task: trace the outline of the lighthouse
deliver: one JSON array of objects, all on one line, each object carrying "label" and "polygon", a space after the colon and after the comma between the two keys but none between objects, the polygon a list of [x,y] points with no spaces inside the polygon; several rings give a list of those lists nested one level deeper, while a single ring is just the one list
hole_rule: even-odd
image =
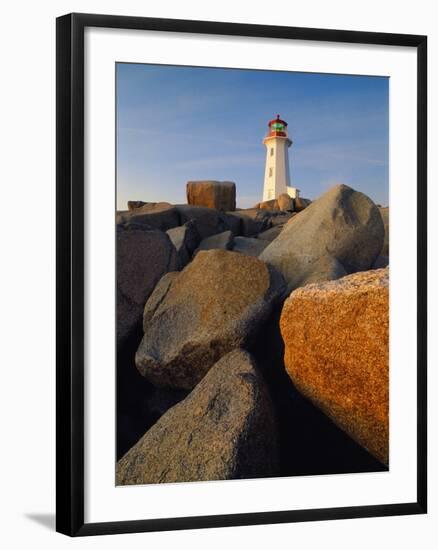
[{"label": "lighthouse", "polygon": [[268,123],[268,132],[263,142],[266,147],[266,159],[264,183],[263,196],[263,201],[273,200],[282,194],[287,194],[293,198],[299,197],[299,190],[290,186],[290,172],[289,165],[288,150],[292,143],[288,136],[287,128],[288,124],[277,115],[276,119],[272,120]]}]

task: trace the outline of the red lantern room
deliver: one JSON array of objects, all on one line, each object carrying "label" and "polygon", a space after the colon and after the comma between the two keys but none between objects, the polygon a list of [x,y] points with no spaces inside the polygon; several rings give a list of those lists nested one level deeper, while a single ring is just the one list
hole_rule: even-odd
[{"label": "red lantern room", "polygon": [[288,123],[280,119],[280,115],[277,114],[276,119],[271,120],[268,124],[269,129],[266,137],[287,137],[287,129]]}]

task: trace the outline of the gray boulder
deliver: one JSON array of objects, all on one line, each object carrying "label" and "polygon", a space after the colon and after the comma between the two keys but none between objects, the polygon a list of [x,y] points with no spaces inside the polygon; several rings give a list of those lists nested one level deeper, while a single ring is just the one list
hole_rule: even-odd
[{"label": "gray boulder", "polygon": [[256,238],[270,242],[274,240],[281,232],[283,228],[281,225],[278,225],[258,234]]},{"label": "gray boulder", "polygon": [[236,206],[236,186],[234,182],[224,182],[208,180],[209,181],[194,181],[188,182],[186,187],[187,195],[187,201],[189,205],[203,206],[223,211],[234,211]]},{"label": "gray boulder", "polygon": [[218,250],[200,251],[195,257],[171,283],[164,298],[156,309],[148,324],[136,355],[136,365],[140,373],[156,386],[192,389],[223,355],[238,347],[245,347],[253,341],[259,327],[268,317],[276,300],[283,295],[285,288],[283,279],[277,271],[256,258],[230,251]]},{"label": "gray boulder", "polygon": [[240,222],[240,235],[247,237],[254,236],[270,227],[269,219],[269,215],[263,215],[264,210],[253,209],[249,210],[244,210],[228,213],[230,217],[234,218]]},{"label": "gray boulder", "polygon": [[[283,225],[296,213],[263,208],[258,209],[252,208],[250,209],[244,209],[231,214],[240,217],[243,221],[242,236],[252,236],[275,225]],[[249,218],[254,221],[251,222],[247,219]]]},{"label": "gray boulder", "polygon": [[386,268],[389,264],[389,256],[387,256],[379,255],[373,264],[372,268],[375,269],[379,269]]},{"label": "gray boulder", "polygon": [[232,216],[233,212],[229,213],[220,212],[220,216],[223,224],[226,226],[227,230],[231,230],[234,236],[242,235],[242,223],[240,218],[233,215]]},{"label": "gray boulder", "polygon": [[286,223],[296,213],[277,210],[261,209],[248,209],[240,212],[240,214],[249,217],[258,222],[263,222],[264,226],[263,231],[275,225],[282,225]]},{"label": "gray boulder", "polygon": [[384,227],[378,208],[367,196],[344,185],[338,185],[328,191],[299,214],[294,217],[283,229],[279,236],[261,253],[260,258],[277,268],[285,278],[289,291],[306,284],[310,281],[315,282],[315,275],[319,281],[332,279],[350,273],[370,269],[380,252],[384,237]]},{"label": "gray boulder", "polygon": [[117,340],[118,346],[122,345],[129,334],[141,321],[144,305],[159,280],[166,272],[178,269],[178,262],[175,249],[166,234],[157,230],[150,231],[118,228],[117,235]]},{"label": "gray boulder", "polygon": [[273,227],[278,226],[282,226],[289,222],[297,213],[295,212],[278,212],[277,215],[271,217],[270,220],[270,225]]},{"label": "gray boulder", "polygon": [[201,206],[185,205],[176,205],[175,207],[179,215],[181,224],[192,221],[201,239],[229,230],[230,230],[236,235],[240,234],[240,220],[217,210]]},{"label": "gray boulder", "polygon": [[172,283],[179,274],[179,271],[170,271],[164,275],[159,281],[148,299],[145,305],[143,313],[143,332],[147,331],[151,320],[156,311],[164,299],[168,292]]},{"label": "gray boulder", "polygon": [[229,230],[224,232],[208,237],[202,240],[199,246],[195,252],[195,255],[202,250],[222,249],[223,250],[231,250],[233,246],[233,233]]},{"label": "gray boulder", "polygon": [[258,257],[264,249],[268,246],[269,242],[265,240],[256,238],[244,237],[235,237],[234,241],[233,250],[237,252],[252,256]]},{"label": "gray boulder", "polygon": [[177,209],[168,203],[146,203],[146,204],[138,208],[128,211],[117,212],[117,224],[131,224],[137,226],[143,225],[148,228],[159,229],[166,232],[169,229],[180,225],[180,220]]},{"label": "gray boulder", "polygon": [[246,351],[234,350],[218,361],[196,388],[182,401],[167,411],[119,461],[117,465],[116,478],[117,485],[202,481],[266,477],[276,473],[278,465],[277,438],[273,409],[262,378],[257,371],[252,358]]},{"label": "gray boulder", "polygon": [[180,226],[168,230],[167,233],[175,248],[178,256],[180,268],[181,269],[189,262],[194,251],[200,242],[200,238],[194,222],[191,220]]},{"label": "gray boulder", "polygon": [[240,217],[244,216],[250,218],[254,220],[263,220],[264,218],[268,218],[272,215],[278,212],[278,210],[269,210],[257,208],[253,207],[255,208],[238,209],[233,215]]},{"label": "gray boulder", "polygon": [[305,280],[298,286],[302,286],[314,283],[318,283],[337,279],[346,276],[348,273],[340,262],[334,257],[325,255],[318,258],[313,261],[308,266]]},{"label": "gray boulder", "polygon": [[379,208],[381,216],[383,221],[385,232],[384,242],[380,254],[383,256],[389,256],[389,208],[387,207],[382,207],[380,208]]}]

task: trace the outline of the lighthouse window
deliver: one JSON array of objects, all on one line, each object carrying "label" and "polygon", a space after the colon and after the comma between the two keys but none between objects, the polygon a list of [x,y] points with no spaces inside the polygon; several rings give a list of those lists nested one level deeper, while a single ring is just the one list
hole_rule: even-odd
[{"label": "lighthouse window", "polygon": [[269,177],[272,177],[273,173],[273,169],[271,166],[269,169]]},{"label": "lighthouse window", "polygon": [[270,151],[270,155],[273,156],[274,154],[274,148],[271,148]]}]

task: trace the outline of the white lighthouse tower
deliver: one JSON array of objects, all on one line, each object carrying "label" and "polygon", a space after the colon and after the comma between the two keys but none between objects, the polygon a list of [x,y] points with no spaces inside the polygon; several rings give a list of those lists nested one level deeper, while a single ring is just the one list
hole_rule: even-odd
[{"label": "white lighthouse tower", "polygon": [[263,201],[273,200],[282,194],[287,194],[293,198],[297,198],[299,194],[299,190],[290,186],[290,172],[289,165],[288,150],[292,143],[287,134],[287,122],[281,120],[279,114],[276,118],[268,123],[269,130],[263,142],[267,149],[265,171],[263,197]]}]

